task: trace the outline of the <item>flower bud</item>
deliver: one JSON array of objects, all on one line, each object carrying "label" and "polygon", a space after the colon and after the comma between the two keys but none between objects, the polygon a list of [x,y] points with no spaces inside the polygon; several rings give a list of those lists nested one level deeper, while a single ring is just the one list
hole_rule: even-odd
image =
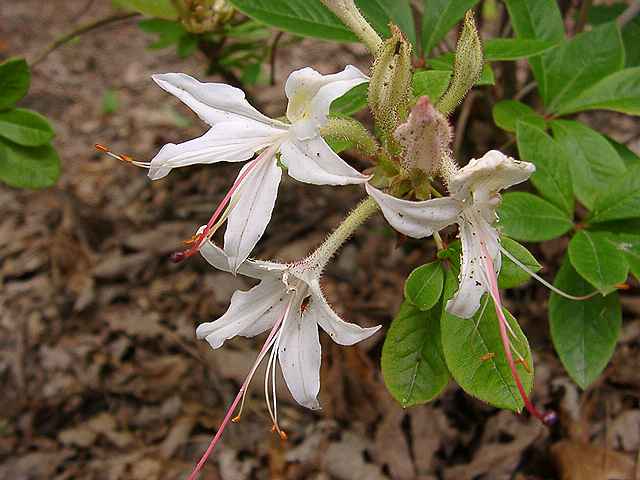
[{"label": "flower bud", "polygon": [[175,3],[179,6],[181,21],[186,30],[192,33],[199,34],[216,30],[219,26],[230,20],[234,13],[233,7],[229,4],[227,0],[180,0]]},{"label": "flower bud", "polygon": [[342,140],[346,142],[355,149],[369,156],[373,157],[377,152],[379,147],[376,140],[362,124],[354,119],[346,117],[329,117],[326,124],[320,130],[321,135],[326,139]]},{"label": "flower bud", "polygon": [[402,162],[403,167],[408,171],[419,169],[427,175],[432,176],[439,172],[443,159],[450,154],[450,145],[452,138],[452,129],[446,117],[434,108],[427,96],[421,96],[412,109],[406,122],[400,125],[394,132],[394,137],[403,149]]},{"label": "flower bud", "polygon": [[467,93],[477,81],[482,71],[483,65],[483,55],[481,42],[476,28],[473,16],[473,12],[471,10],[466,13],[463,28],[459,39],[457,45],[454,63],[453,76],[447,90],[441,98],[437,105],[438,110],[447,115],[452,112],[459,103],[463,100]]},{"label": "flower bud", "polygon": [[372,54],[376,53],[382,43],[381,38],[362,15],[356,6],[353,0],[321,0],[321,2],[339,18],[369,49]]},{"label": "flower bud", "polygon": [[377,52],[372,69],[368,95],[368,101],[378,127],[387,133],[392,132],[406,117],[409,105],[411,82],[411,46],[398,27],[392,24],[390,27],[392,36],[385,41]]}]

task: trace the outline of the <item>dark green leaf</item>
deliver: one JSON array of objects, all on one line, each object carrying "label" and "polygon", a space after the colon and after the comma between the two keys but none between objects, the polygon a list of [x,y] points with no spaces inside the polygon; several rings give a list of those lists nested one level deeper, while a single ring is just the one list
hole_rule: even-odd
[{"label": "dark green leaf", "polygon": [[198,46],[199,39],[196,35],[188,34],[181,37],[180,38],[177,45],[177,53],[180,58],[185,58],[189,56],[195,52]]},{"label": "dark green leaf", "polygon": [[342,96],[334,100],[331,105],[330,110],[330,115],[351,115],[361,110],[367,106],[367,101],[368,83],[364,83],[359,85],[358,85],[350,90]]},{"label": "dark green leaf", "polygon": [[[513,262],[507,256],[502,255],[502,266],[499,273],[498,280],[499,288],[503,289],[514,288],[522,285],[529,280],[530,275]],[[503,248],[531,270],[537,272],[541,269],[541,265],[537,261],[533,255],[523,246],[517,242],[507,237],[502,236],[501,241]]]},{"label": "dark green leaf", "polygon": [[25,60],[20,57],[15,59],[10,59],[0,64],[0,110],[11,107],[27,94],[30,84],[30,73],[29,68]]},{"label": "dark green leaf", "polygon": [[[623,42],[625,46],[626,56],[625,66],[630,67],[640,65],[640,30],[640,15],[637,15],[623,27],[622,32]],[[625,3],[616,3],[611,5],[594,5],[589,9],[588,16],[588,21],[593,25],[599,25],[603,23],[613,21],[630,6]]]},{"label": "dark green leaf", "polygon": [[626,166],[615,150],[603,136],[580,122],[568,120],[553,120],[551,126],[555,138],[569,155],[571,176],[575,195],[588,209],[593,209],[597,197],[613,180],[621,177],[626,172]]},{"label": "dark green leaf", "polygon": [[543,130],[545,129],[545,119],[537,113],[529,106],[521,102],[513,100],[502,100],[495,104],[492,111],[493,118],[496,125],[505,130],[511,132],[516,132],[516,125],[519,119],[534,125]]},{"label": "dark green leaf", "polygon": [[523,58],[532,57],[539,55],[548,50],[556,46],[558,42],[544,40],[496,38],[487,40],[484,44],[484,56],[487,61],[496,61],[515,60]]},{"label": "dark green leaf", "polygon": [[530,180],[544,197],[556,206],[563,210],[569,217],[573,216],[574,206],[573,190],[570,173],[570,159],[562,146],[543,131],[530,124],[527,120],[519,121],[517,125],[517,140],[520,159],[533,163],[536,167],[536,171],[532,176]]},{"label": "dark green leaf", "polygon": [[14,109],[0,112],[0,136],[4,137],[15,143],[25,146],[39,146],[50,142],[54,136],[54,131],[45,117],[31,110],[19,109]]},{"label": "dark green leaf", "polygon": [[625,255],[627,262],[632,273],[640,280],[640,232],[637,228],[633,234],[625,233],[618,233],[616,234],[610,233],[604,238]]},{"label": "dark green leaf", "polygon": [[463,18],[466,11],[474,7],[478,0],[423,0],[424,11],[422,19],[422,44],[423,56],[428,56],[432,49],[440,42],[453,26]]},{"label": "dark green leaf", "polygon": [[[588,387],[604,369],[612,355],[620,332],[622,317],[618,294],[614,293],[605,297],[597,296],[588,300],[576,301],[566,299],[552,292],[549,304],[549,314],[551,334],[554,346],[564,366],[573,380],[583,388]],[[575,272],[568,259],[565,260],[553,283],[556,287],[574,295],[584,295],[592,292],[594,288]]]},{"label": "dark green leaf", "polygon": [[618,154],[625,164],[627,168],[635,165],[640,164],[640,157],[625,145],[620,143],[605,135],[606,140],[614,147]]},{"label": "dark green leaf", "polygon": [[441,308],[435,308],[428,311],[421,311],[409,303],[404,301],[387,334],[382,351],[381,368],[385,383],[392,396],[404,407],[428,402],[441,393],[449,381],[449,374],[443,359],[440,330],[440,322]]},{"label": "dark green leaf", "polygon": [[627,172],[605,186],[600,188],[604,190],[597,198],[594,204],[592,215],[588,222],[593,223],[640,217],[640,165],[635,165],[627,170]]},{"label": "dark green leaf", "polygon": [[[440,71],[447,71],[451,72],[453,69],[455,55],[453,53],[449,52],[442,55],[427,60],[428,64],[435,70]],[[489,63],[485,63],[479,79],[476,83],[476,85],[491,85],[495,84],[495,76],[490,64]]]},{"label": "dark green leaf", "polygon": [[578,273],[600,291],[604,296],[616,290],[615,286],[624,282],[627,278],[629,266],[624,255],[615,245],[608,241],[612,234],[605,232],[590,232],[582,229],[570,240],[568,252],[571,264]]},{"label": "dark green leaf", "polygon": [[13,187],[37,189],[52,186],[58,179],[60,172],[60,163],[58,155],[51,145],[44,145],[36,147],[25,147],[0,139],[0,180]]},{"label": "dark green leaf", "polygon": [[444,274],[442,267],[439,261],[423,265],[413,270],[405,282],[404,291],[405,298],[411,303],[419,309],[425,311],[430,309],[436,305],[441,295],[443,286]]},{"label": "dark green leaf", "polygon": [[419,97],[424,95],[428,96],[431,102],[435,104],[446,90],[453,72],[446,70],[422,70],[414,73],[412,80],[412,88],[414,96]]},{"label": "dark green leaf", "polygon": [[499,225],[505,234],[518,240],[531,242],[549,240],[560,236],[570,230],[573,225],[571,218],[564,212],[540,197],[524,192],[511,192],[504,194],[502,204],[499,210]]}]

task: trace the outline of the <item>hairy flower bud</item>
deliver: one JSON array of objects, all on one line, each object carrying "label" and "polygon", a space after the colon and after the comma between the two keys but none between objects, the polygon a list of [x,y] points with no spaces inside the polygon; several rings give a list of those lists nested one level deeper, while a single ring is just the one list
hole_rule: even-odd
[{"label": "hairy flower bud", "polygon": [[392,132],[406,117],[408,111],[411,85],[411,46],[397,26],[390,25],[392,36],[385,41],[377,52],[372,69],[368,95],[369,104],[378,126],[385,132]]},{"label": "hairy flower bud", "polygon": [[442,113],[447,114],[451,113],[459,103],[463,100],[467,93],[477,81],[482,71],[483,65],[483,55],[481,42],[476,28],[472,11],[468,11],[465,16],[463,28],[459,39],[457,45],[454,64],[453,77],[449,85],[447,90],[438,103],[437,107]]},{"label": "hairy flower bud", "polygon": [[233,7],[229,4],[227,0],[179,0],[176,3],[180,11],[181,22],[187,31],[198,34],[216,30],[221,25],[230,20],[234,13]]},{"label": "hairy flower bud", "polygon": [[369,49],[372,54],[376,53],[382,43],[381,38],[362,15],[356,6],[353,0],[321,0],[321,2],[339,18]]},{"label": "hairy flower bud", "polygon": [[452,129],[446,117],[434,108],[427,96],[421,96],[412,109],[406,122],[400,125],[394,132],[395,138],[403,149],[402,164],[407,171],[418,169],[430,176],[434,175],[439,171],[444,158],[451,155],[450,150],[450,145],[452,137]]}]

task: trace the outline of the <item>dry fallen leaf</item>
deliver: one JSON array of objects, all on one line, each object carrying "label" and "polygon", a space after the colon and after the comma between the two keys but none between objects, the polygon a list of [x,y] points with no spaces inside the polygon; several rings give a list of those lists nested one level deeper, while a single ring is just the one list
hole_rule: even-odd
[{"label": "dry fallen leaf", "polygon": [[561,441],[551,447],[551,452],[557,465],[562,480],[634,480],[635,462],[630,458],[623,454],[589,444],[569,441]]}]

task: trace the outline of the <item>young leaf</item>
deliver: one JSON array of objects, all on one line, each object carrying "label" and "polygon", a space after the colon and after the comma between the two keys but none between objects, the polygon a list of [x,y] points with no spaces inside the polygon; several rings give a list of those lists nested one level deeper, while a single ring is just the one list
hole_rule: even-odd
[{"label": "young leaf", "polygon": [[[556,43],[564,40],[565,35],[562,17],[556,0],[505,0],[512,24],[518,38],[523,39],[534,39],[550,41]],[[539,57],[535,57],[528,59],[538,86],[542,99],[547,98],[547,79],[543,59],[544,55]]]},{"label": "young leaf", "polygon": [[405,301],[393,321],[385,339],[381,359],[381,368],[385,384],[392,395],[404,408],[430,401],[440,394],[449,382],[449,374],[443,358],[440,330],[441,308],[437,307],[427,311],[422,311]]},{"label": "young leaf", "polygon": [[424,11],[422,21],[422,46],[423,56],[427,57],[433,48],[438,44],[454,25],[462,19],[467,11],[474,7],[478,0],[423,0]]},{"label": "young leaf", "polygon": [[624,282],[627,278],[629,267],[625,257],[608,239],[612,235],[607,232],[591,232],[582,229],[570,240],[568,252],[571,264],[580,275],[594,286],[604,295],[615,291],[615,286]]},{"label": "young leaf", "polygon": [[[502,259],[502,265],[499,273],[498,280],[499,288],[503,289],[514,288],[522,285],[529,280],[530,275],[522,269],[507,257],[503,254]],[[513,255],[517,259],[531,270],[537,273],[541,268],[541,266],[527,248],[515,241],[505,236],[501,236],[501,241],[503,248]]]},{"label": "young leaf", "polygon": [[367,101],[368,83],[364,83],[354,87],[343,95],[332,102],[330,108],[330,115],[351,115],[361,110],[367,106]]},{"label": "young leaf", "polygon": [[598,223],[608,221],[640,217],[640,165],[634,165],[628,169],[625,174],[610,182],[594,202],[592,215],[589,219],[589,223]]},{"label": "young leaf", "polygon": [[431,263],[423,265],[413,270],[406,280],[404,288],[405,298],[412,304],[422,311],[428,310],[435,306],[441,295],[443,286],[444,274],[440,261],[436,261]]},{"label": "young leaf", "polygon": [[549,111],[557,113],[585,90],[608,75],[623,68],[624,64],[624,48],[618,27],[614,22],[597,27],[590,31],[578,34],[569,41],[544,55],[543,59],[547,85],[546,95],[543,99]]},{"label": "young leaf", "polygon": [[25,147],[0,139],[0,180],[13,187],[38,189],[52,186],[58,179],[60,172],[60,161],[57,153],[51,145],[44,145],[36,147]]},{"label": "young leaf", "polygon": [[515,239],[529,242],[549,240],[560,236],[570,230],[573,225],[571,218],[564,212],[552,204],[537,196],[523,192],[511,192],[503,195],[503,200],[499,212],[499,225],[505,234]]},{"label": "young leaf", "polygon": [[484,56],[487,61],[500,61],[515,60],[540,55],[544,52],[556,46],[558,42],[544,40],[524,39],[497,38],[488,40],[484,44]]},{"label": "young leaf", "polygon": [[597,198],[608,184],[622,176],[626,170],[624,163],[615,150],[603,136],[580,122],[569,120],[553,120],[551,124],[554,137],[569,155],[571,175],[574,194],[587,208],[593,209]]},{"label": "young leaf", "polygon": [[[501,342],[498,320],[491,298],[486,294],[478,311],[472,319],[462,319],[444,312],[441,322],[442,343],[446,364],[453,378],[466,392],[496,407],[519,411],[523,408],[523,403],[511,374]],[[531,354],[528,342],[514,317],[505,309],[505,315],[515,335],[511,340],[515,348],[527,364],[526,368],[520,364],[516,366],[526,392],[530,392],[533,382],[532,363]],[[455,276],[448,271],[445,292],[453,292],[457,283]]]},{"label": "young leaf", "polygon": [[495,104],[492,111],[493,118],[496,125],[506,131],[512,132],[516,132],[516,125],[519,119],[528,123],[536,126],[542,130],[545,130],[545,119],[533,110],[530,106],[518,101],[512,100],[502,100]]},{"label": "young leaf", "polygon": [[0,110],[12,107],[18,101],[25,96],[28,91],[30,84],[30,73],[29,68],[25,60],[21,58],[10,59],[0,64]]},{"label": "young leaf", "polygon": [[[549,316],[552,341],[561,361],[571,377],[580,387],[585,388],[595,380],[607,364],[613,353],[619,335],[622,319],[621,308],[618,294],[614,293],[605,297],[597,296],[587,300],[577,301],[569,300],[552,292],[549,304]],[[578,275],[566,257],[555,279],[554,286],[574,295],[584,295],[592,292],[594,288]]]},{"label": "young leaf", "polygon": [[437,70],[422,70],[414,73],[412,80],[412,88],[414,96],[419,97],[424,95],[428,96],[431,102],[435,104],[446,90],[453,72],[446,70],[441,71]]},{"label": "young leaf", "polygon": [[574,207],[573,188],[571,183],[570,166],[571,160],[562,146],[543,131],[530,124],[528,119],[517,122],[517,141],[520,158],[536,165],[536,172],[531,176],[531,181],[539,191],[542,196],[561,209],[569,216],[573,216]]},{"label": "young leaf", "polygon": [[594,85],[584,91],[575,99],[564,104],[558,111],[559,116],[581,111],[598,109],[611,110],[633,115],[640,115],[640,67],[635,67],[622,70],[607,76]]},{"label": "young leaf", "polygon": [[45,117],[33,111],[24,109],[14,109],[0,112],[0,136],[8,139],[15,143],[25,146],[39,146],[50,142],[54,135],[54,131]]}]

